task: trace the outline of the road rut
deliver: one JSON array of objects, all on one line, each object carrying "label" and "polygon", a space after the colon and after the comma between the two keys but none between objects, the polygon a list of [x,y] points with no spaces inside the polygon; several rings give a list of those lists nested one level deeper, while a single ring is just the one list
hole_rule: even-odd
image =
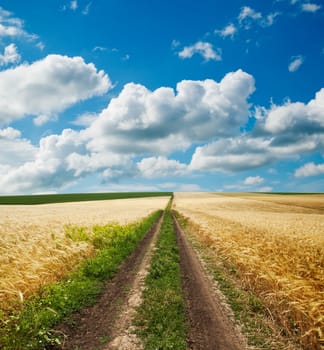
[{"label": "road rut", "polygon": [[174,224],[177,234],[177,241],[179,246],[182,286],[185,299],[186,311],[186,315],[188,326],[188,336],[187,343],[189,349],[198,350],[242,350],[246,349],[244,338],[239,333],[229,316],[219,296],[215,291],[211,282],[207,277],[203,267],[193,249],[187,240],[185,235],[174,216]]}]

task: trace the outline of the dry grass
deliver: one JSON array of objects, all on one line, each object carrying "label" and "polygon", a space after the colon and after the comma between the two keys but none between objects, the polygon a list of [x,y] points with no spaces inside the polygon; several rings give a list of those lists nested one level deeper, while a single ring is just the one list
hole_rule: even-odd
[{"label": "dry grass", "polygon": [[154,211],[165,208],[169,197],[152,197],[147,198],[112,200],[104,201],[51,204],[32,206],[0,206],[0,310],[6,311],[15,306],[40,288],[61,278],[84,258],[91,255],[94,248],[85,242],[75,242],[65,236],[65,229],[67,225],[80,225],[91,228],[95,224],[105,224],[111,222],[118,222],[123,224],[141,219]]},{"label": "dry grass", "polygon": [[202,229],[198,238],[215,249],[215,254],[219,254],[238,269],[244,285],[261,297],[272,316],[278,321],[285,333],[299,341],[305,349],[320,349],[323,344],[324,316],[324,217],[322,208],[324,197],[319,195],[316,199],[303,196],[304,202],[298,197],[296,206],[292,205],[294,196],[284,200],[282,196],[264,195],[243,195],[227,196],[200,193],[194,194],[176,194],[174,202],[177,210],[198,224]]}]

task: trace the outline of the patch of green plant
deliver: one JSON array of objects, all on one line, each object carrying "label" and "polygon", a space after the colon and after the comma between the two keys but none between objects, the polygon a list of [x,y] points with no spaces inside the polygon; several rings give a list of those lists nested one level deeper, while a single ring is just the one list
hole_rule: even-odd
[{"label": "patch of green plant", "polygon": [[[91,236],[96,249],[96,254],[91,258],[84,261],[77,270],[70,274],[62,281],[45,288],[32,298],[27,301],[23,309],[19,312],[14,312],[8,316],[2,315],[0,322],[0,348],[5,350],[45,349],[51,345],[60,344],[60,335],[53,331],[53,327],[67,318],[74,312],[87,305],[93,304],[103,288],[104,281],[112,277],[120,265],[134,249],[138,243],[156,220],[161,215],[162,211],[158,211],[139,223],[122,226],[116,225],[97,226],[94,232]],[[106,237],[110,237],[110,243],[108,244]],[[102,241],[98,238],[102,235]]]},{"label": "patch of green plant", "polygon": [[123,192],[117,193],[84,193],[62,194],[55,194],[33,195],[6,196],[0,196],[0,204],[13,205],[23,205],[40,204],[53,203],[74,202],[85,201],[108,200],[116,199],[139,198],[144,197],[167,196],[172,196],[172,192]]},{"label": "patch of green plant", "polygon": [[186,344],[185,309],[180,280],[179,256],[173,224],[172,218],[169,210],[167,210],[162,225],[161,230],[157,244],[157,248],[152,258],[150,270],[145,282],[146,287],[143,293],[143,301],[137,312],[135,319],[138,334],[142,340],[146,350],[169,349],[186,349]]},{"label": "patch of green plant", "polygon": [[70,239],[76,242],[88,241],[90,233],[88,228],[83,226],[80,226],[68,224],[64,227],[65,232],[65,236]]}]

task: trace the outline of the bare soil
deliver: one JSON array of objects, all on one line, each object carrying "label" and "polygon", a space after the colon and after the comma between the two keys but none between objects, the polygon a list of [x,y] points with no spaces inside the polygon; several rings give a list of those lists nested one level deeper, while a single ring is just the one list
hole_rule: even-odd
[{"label": "bare soil", "polygon": [[214,287],[211,282],[207,277],[203,267],[193,249],[187,240],[179,224],[174,217],[174,223],[177,234],[177,241],[179,246],[182,287],[185,296],[186,312],[186,316],[188,328],[187,343],[189,349],[198,350],[241,350],[246,349],[245,340],[236,327],[229,316],[223,301],[218,293],[215,292]]},{"label": "bare soil", "polygon": [[136,335],[132,324],[136,313],[136,308],[140,306],[142,302],[142,294],[145,287],[145,279],[148,274],[154,249],[155,248],[163,217],[162,217],[157,226],[141,263],[134,279],[126,302],[122,309],[120,314],[114,325],[111,338],[113,338],[103,350],[136,350],[143,349],[141,341]]},{"label": "bare soil", "polygon": [[138,273],[139,268],[154,236],[158,232],[161,220],[161,217],[152,227],[126,261],[121,266],[116,274],[110,281],[106,283],[103,294],[99,298],[96,304],[90,307],[86,307],[79,312],[74,314],[69,321],[58,326],[56,331],[64,336],[64,341],[61,347],[56,349],[76,350],[83,350],[106,349],[107,343],[113,339],[116,333],[116,322],[120,317],[123,307],[127,302],[127,297]]}]

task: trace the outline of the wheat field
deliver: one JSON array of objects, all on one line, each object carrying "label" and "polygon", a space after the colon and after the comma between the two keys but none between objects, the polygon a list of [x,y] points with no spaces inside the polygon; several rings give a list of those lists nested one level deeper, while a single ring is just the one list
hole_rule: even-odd
[{"label": "wheat field", "polygon": [[324,339],[324,207],[324,195],[285,195],[247,194],[176,193],[174,203],[174,208],[198,225],[200,231],[196,233],[198,239],[213,247],[215,254],[232,264],[239,270],[243,285],[261,297],[272,317],[277,320],[285,332],[299,341],[305,349],[321,349]]},{"label": "wheat field", "polygon": [[152,197],[148,198],[124,199],[101,201],[35,205],[0,205],[0,310],[5,312],[18,305],[40,288],[61,278],[79,262],[93,253],[93,247],[85,242],[75,242],[65,234],[67,228],[75,225],[90,228],[94,225],[101,225],[113,222],[124,224],[139,220],[159,209],[164,209],[169,199],[168,197]]}]

